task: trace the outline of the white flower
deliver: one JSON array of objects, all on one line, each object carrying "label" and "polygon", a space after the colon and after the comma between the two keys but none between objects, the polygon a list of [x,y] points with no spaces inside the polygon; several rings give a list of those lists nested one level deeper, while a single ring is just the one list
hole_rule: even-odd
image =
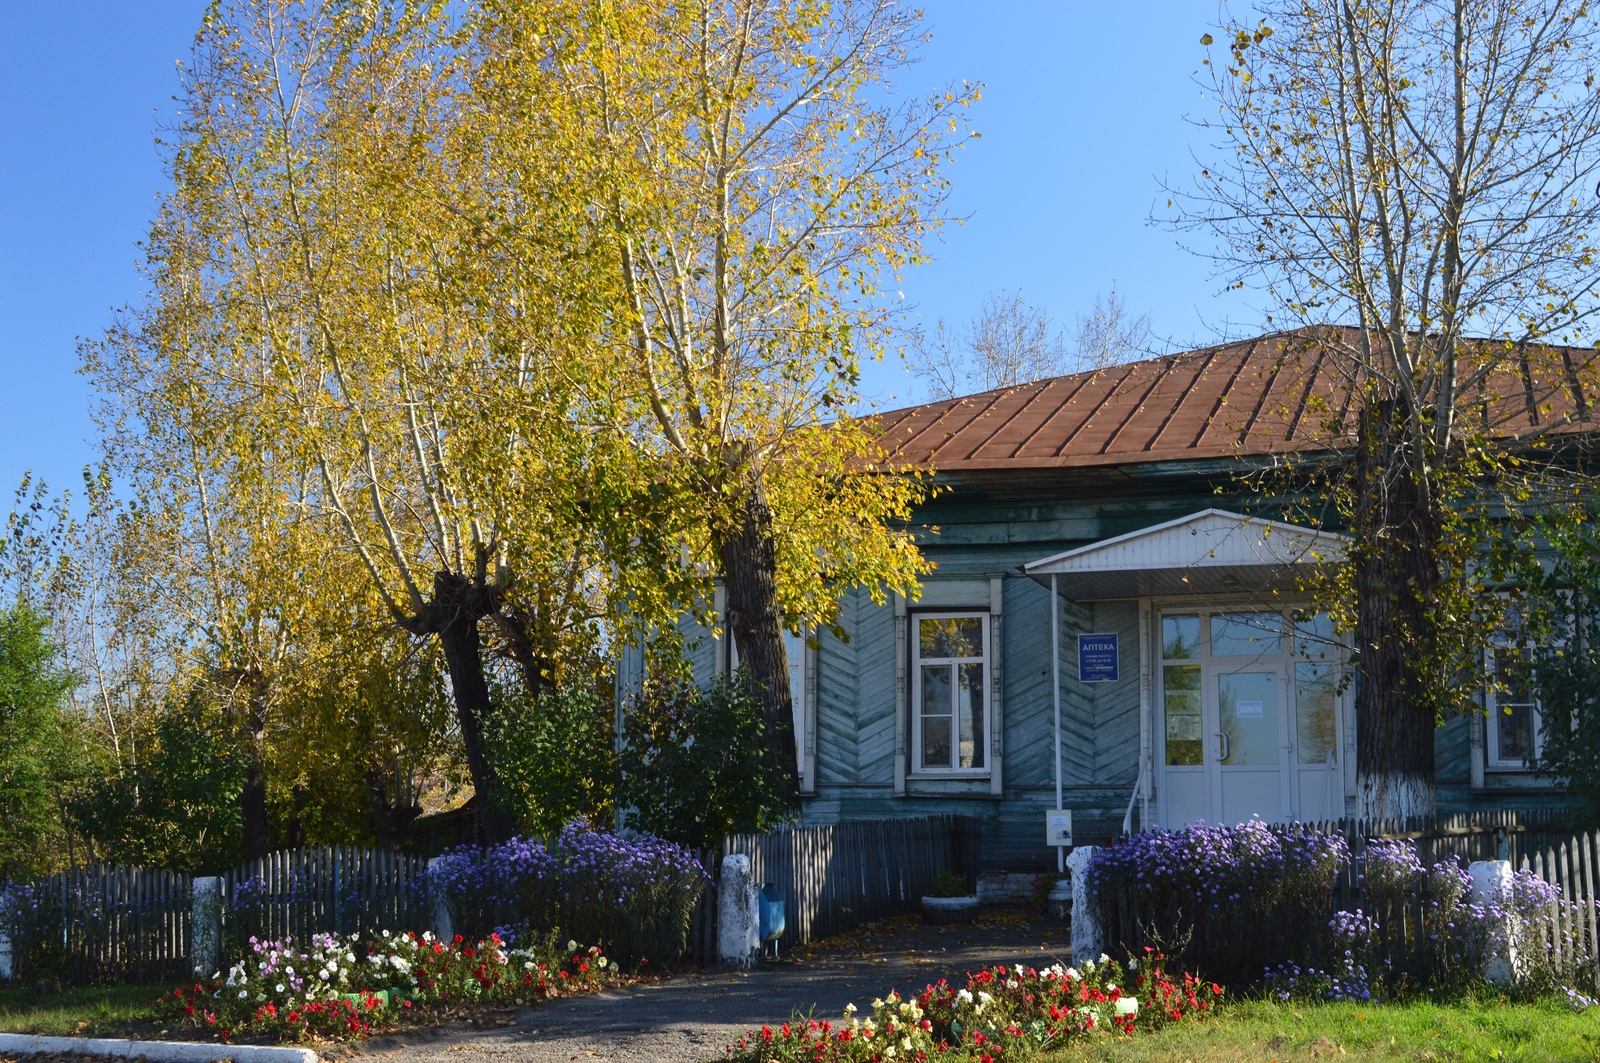
[{"label": "white flower", "polygon": [[1138,961],[1136,960],[1130,959],[1127,964],[1127,968],[1130,972],[1138,970]]},{"label": "white flower", "polygon": [[275,985],[275,992],[281,993],[285,992],[285,986],[282,982]]},{"label": "white flower", "polygon": [[1112,961],[1108,954],[1102,953],[1099,959],[1099,963],[1103,965]]},{"label": "white flower", "polygon": [[1133,996],[1123,996],[1114,1002],[1114,1011],[1116,1015],[1137,1015],[1139,1006],[1138,998]]},{"label": "white flower", "polygon": [[571,952],[577,950],[577,944],[575,940],[569,940],[567,943],[567,951]]},{"label": "white flower", "polygon": [[891,1044],[885,1050],[885,1058],[894,1058],[896,1055],[896,1050],[895,1046]]},{"label": "white flower", "polygon": [[1081,974],[1074,968],[1068,968],[1063,972],[1065,977],[1071,980],[1078,981],[1082,980]]},{"label": "white flower", "polygon": [[293,966],[287,966],[285,969],[285,973],[292,977],[295,973]]},{"label": "white flower", "polygon": [[524,966],[523,964],[525,970],[533,970],[535,966],[534,961],[528,960],[530,961],[525,961]]},{"label": "white flower", "polygon": [[964,988],[957,992],[956,997],[959,1002],[970,1004],[973,1000],[971,992]]},{"label": "white flower", "polygon": [[880,998],[875,998],[872,1005],[874,1010],[881,1009],[884,1005],[884,1000]]},{"label": "white flower", "polygon": [[608,957],[601,956],[598,961],[598,966],[603,969],[607,967],[609,963]]},{"label": "white flower", "polygon": [[323,969],[318,972],[318,976],[320,980],[325,982],[329,980],[329,973],[327,969]]},{"label": "white flower", "polygon": [[432,942],[435,940],[433,932],[431,930],[423,932],[422,939],[426,942]]},{"label": "white flower", "polygon": [[391,937],[390,931],[386,929],[382,931],[382,937],[386,939]]},{"label": "white flower", "polygon": [[846,1004],[844,1011],[845,1011],[846,1016],[853,1015],[858,1010],[855,1004],[852,1002]]},{"label": "white flower", "polygon": [[238,993],[238,998],[242,1000],[247,999],[248,995],[248,990],[241,989]]}]

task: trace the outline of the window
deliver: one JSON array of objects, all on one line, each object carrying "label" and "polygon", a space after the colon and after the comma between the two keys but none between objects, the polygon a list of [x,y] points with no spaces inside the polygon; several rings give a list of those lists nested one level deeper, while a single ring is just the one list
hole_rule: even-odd
[{"label": "window", "polygon": [[1542,745],[1542,723],[1533,689],[1530,663],[1523,650],[1510,646],[1497,646],[1492,652],[1490,664],[1495,681],[1486,692],[1487,726],[1487,764],[1491,770],[1526,770],[1539,755]]},{"label": "window", "polygon": [[913,666],[912,670],[913,770],[919,773],[988,773],[989,702],[986,683],[989,618],[985,613],[915,615],[912,640]]}]

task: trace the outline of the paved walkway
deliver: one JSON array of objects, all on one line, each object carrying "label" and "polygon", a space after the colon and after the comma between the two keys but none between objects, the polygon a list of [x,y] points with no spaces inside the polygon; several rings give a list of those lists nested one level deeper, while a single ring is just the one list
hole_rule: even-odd
[{"label": "paved walkway", "polygon": [[781,1022],[798,1013],[837,1019],[850,1001],[865,1011],[871,1000],[892,988],[913,992],[941,977],[956,978],[969,969],[996,962],[1043,965],[1068,956],[1067,924],[1054,921],[1027,922],[1004,911],[970,927],[925,928],[913,917],[891,920],[824,943],[748,973],[702,973],[509,1012],[504,1027],[486,1030],[447,1029],[379,1038],[355,1044],[340,1054],[392,1058],[402,1063],[562,1063],[627,1060],[697,1063],[720,1058],[723,1048],[748,1029]]}]

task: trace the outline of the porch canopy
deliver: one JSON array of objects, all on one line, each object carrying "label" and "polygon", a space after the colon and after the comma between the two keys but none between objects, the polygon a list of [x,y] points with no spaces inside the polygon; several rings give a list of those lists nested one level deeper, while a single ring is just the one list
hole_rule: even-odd
[{"label": "porch canopy", "polygon": [[1211,508],[1179,519],[1104,540],[1023,565],[1023,572],[1068,598],[1078,600],[1112,600],[1151,596],[1214,595],[1247,592],[1292,591],[1297,577],[1311,574],[1311,567],[1335,563],[1344,558],[1347,539],[1338,534]]},{"label": "porch canopy", "polygon": [[[1341,561],[1348,541],[1341,535],[1211,508],[1188,516],[1048,557],[1022,566],[1022,571],[1050,588],[1054,594],[1081,601],[1289,591],[1296,589],[1296,575],[1312,575],[1314,567]],[[1055,808],[1062,809],[1061,730],[1061,643],[1058,608],[1051,610],[1055,783]],[[1134,806],[1141,793],[1149,800],[1150,737],[1142,725],[1139,775],[1124,818],[1123,832],[1130,832]],[[1152,708],[1147,624],[1141,623],[1140,682],[1141,720],[1148,720]],[[1064,851],[1058,847],[1058,868],[1064,868]]]}]

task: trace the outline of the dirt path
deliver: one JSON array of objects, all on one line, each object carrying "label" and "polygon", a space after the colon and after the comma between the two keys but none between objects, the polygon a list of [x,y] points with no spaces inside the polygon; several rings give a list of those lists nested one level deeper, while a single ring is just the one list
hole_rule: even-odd
[{"label": "dirt path", "polygon": [[723,1048],[749,1029],[786,1020],[797,1013],[837,1019],[850,1001],[862,1008],[889,989],[916,990],[941,977],[953,978],[984,964],[1021,962],[1037,966],[1067,957],[1067,925],[1053,921],[1028,922],[1004,912],[967,928],[924,928],[913,918],[890,920],[746,973],[701,973],[521,1010],[502,1028],[490,1030],[446,1029],[435,1033],[379,1038],[350,1047],[348,1055],[397,1059],[401,1063],[584,1063],[590,1060],[629,1060],[696,1063],[720,1058]]}]

